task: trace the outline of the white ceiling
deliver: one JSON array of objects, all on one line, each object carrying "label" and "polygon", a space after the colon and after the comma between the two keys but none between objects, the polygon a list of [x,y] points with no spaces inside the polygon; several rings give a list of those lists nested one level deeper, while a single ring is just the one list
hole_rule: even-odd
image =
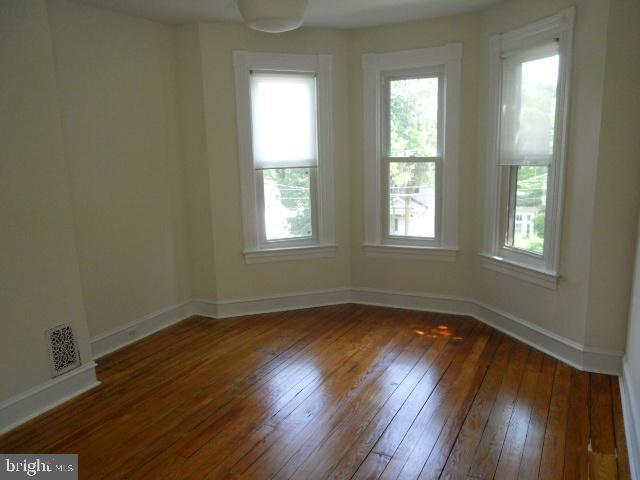
[{"label": "white ceiling", "polygon": [[[309,6],[303,25],[344,28],[350,28],[403,22],[467,12],[481,9],[505,0],[309,0]],[[85,3],[95,5],[100,7],[171,24],[187,23],[197,21],[240,22],[241,18],[234,0],[79,0]]]}]

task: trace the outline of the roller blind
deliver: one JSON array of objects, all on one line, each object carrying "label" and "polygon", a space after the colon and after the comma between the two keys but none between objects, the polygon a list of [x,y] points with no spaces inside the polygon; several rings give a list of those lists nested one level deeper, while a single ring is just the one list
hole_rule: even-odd
[{"label": "roller blind", "polygon": [[498,160],[500,165],[549,165],[553,162],[556,119],[556,105],[559,65],[558,42],[547,44],[515,53],[502,59],[502,79],[499,150]]},{"label": "roller blind", "polygon": [[316,79],[313,74],[252,72],[251,79],[252,132],[254,165],[256,169],[279,168],[312,167],[317,165],[317,130]]}]

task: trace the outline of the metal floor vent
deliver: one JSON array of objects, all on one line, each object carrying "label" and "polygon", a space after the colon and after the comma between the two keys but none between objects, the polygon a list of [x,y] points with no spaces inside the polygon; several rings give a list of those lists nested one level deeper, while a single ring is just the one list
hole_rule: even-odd
[{"label": "metal floor vent", "polygon": [[80,357],[74,332],[70,324],[65,324],[53,328],[46,331],[46,335],[50,361],[51,370],[54,377],[65,373],[75,368],[80,365]]}]

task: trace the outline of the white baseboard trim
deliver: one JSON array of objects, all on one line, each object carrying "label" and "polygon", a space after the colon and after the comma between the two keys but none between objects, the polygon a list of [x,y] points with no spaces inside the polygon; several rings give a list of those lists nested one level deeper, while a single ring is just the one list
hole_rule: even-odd
[{"label": "white baseboard trim", "polygon": [[473,308],[473,300],[463,297],[424,294],[413,292],[408,292],[360,287],[351,288],[351,302],[359,304],[374,305],[443,313],[467,315],[471,315]]},{"label": "white baseboard trim", "polygon": [[634,385],[629,369],[627,358],[624,358],[622,368],[623,372],[620,378],[620,385],[623,413],[624,424],[627,442],[627,447],[631,472],[631,476],[633,480],[640,480],[640,392],[637,385]]},{"label": "white baseboard trim", "polygon": [[[218,301],[197,299],[167,308],[90,339],[94,360],[193,315],[221,318],[349,303],[373,305],[456,314],[468,315],[581,370],[618,375],[622,374],[622,352],[587,347],[494,307],[471,298],[357,287],[340,288]],[[99,384],[95,376],[95,362],[90,362],[67,374],[47,382],[0,404],[0,434]],[[635,462],[633,468],[638,469],[637,457],[640,427],[632,412],[631,405],[637,405],[639,400],[635,389],[623,381],[623,397],[631,457],[635,453]]]},{"label": "white baseboard trim", "polygon": [[338,288],[294,293],[244,298],[220,301],[214,301],[203,299],[196,299],[192,301],[192,309],[196,314],[218,318],[223,318],[254,314],[300,309],[347,303],[351,302],[351,292],[349,288]]},{"label": "white baseboard trim", "polygon": [[107,332],[90,338],[90,342],[92,353],[95,360],[105,355],[143,338],[182,320],[194,314],[193,309],[194,305],[191,301],[169,307],[145,316],[139,319]]},{"label": "white baseboard trim", "polygon": [[590,348],[568,339],[492,306],[467,297],[450,296],[357,287],[304,292],[291,294],[244,298],[217,302],[203,299],[194,299],[191,311],[197,314],[218,318],[297,309],[344,303],[354,303],[411,309],[447,313],[469,315],[580,370],[617,375],[622,374],[621,366],[622,352]]},{"label": "white baseboard trim", "polygon": [[65,374],[45,382],[27,391],[6,400],[0,404],[0,434],[5,433],[47,411],[99,385],[95,372],[96,363],[91,361]]},{"label": "white baseboard trim", "polygon": [[413,309],[437,312],[469,315],[521,341],[578,369],[598,373],[621,375],[621,366],[622,352],[587,347],[492,306],[468,297],[459,297],[367,288],[355,287],[352,291],[352,301],[356,303]]},{"label": "white baseboard trim", "polygon": [[347,303],[357,303],[447,313],[469,315],[576,368],[592,372],[620,375],[622,371],[622,352],[587,347],[492,306],[468,297],[462,297],[357,287],[351,288],[340,288],[216,301],[204,299],[197,299],[156,312],[119,328],[90,339],[92,350],[96,359],[195,314],[215,318],[223,318]]},{"label": "white baseboard trim", "polygon": [[475,308],[474,317],[515,338],[578,369],[595,373],[602,373],[614,375],[620,375],[623,352],[611,350],[591,348],[550,331],[495,307],[475,300]]},{"label": "white baseboard trim", "polygon": [[215,301],[204,299],[194,299],[188,302],[172,306],[150,314],[105,333],[89,338],[94,360],[98,359],[103,356],[196,314],[213,318],[220,318],[297,309],[346,303],[350,300],[350,290],[346,288],[310,291],[290,294],[252,297],[221,301]]}]

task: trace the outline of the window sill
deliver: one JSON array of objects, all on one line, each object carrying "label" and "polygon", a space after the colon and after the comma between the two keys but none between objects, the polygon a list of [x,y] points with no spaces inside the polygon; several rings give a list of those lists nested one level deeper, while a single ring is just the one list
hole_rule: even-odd
[{"label": "window sill", "polygon": [[363,244],[362,247],[365,255],[373,257],[384,258],[398,258],[420,260],[428,260],[450,262],[456,262],[458,250],[436,247],[427,247],[405,246],[394,245],[372,244]]},{"label": "window sill", "polygon": [[557,272],[551,272],[513,262],[500,257],[493,256],[489,254],[480,254],[484,266],[489,269],[495,271],[553,290],[557,289],[558,280],[560,276]]},{"label": "window sill", "polygon": [[316,246],[292,247],[259,250],[245,251],[243,252],[246,264],[252,264],[272,262],[311,259],[336,257],[337,245],[314,245]]}]

